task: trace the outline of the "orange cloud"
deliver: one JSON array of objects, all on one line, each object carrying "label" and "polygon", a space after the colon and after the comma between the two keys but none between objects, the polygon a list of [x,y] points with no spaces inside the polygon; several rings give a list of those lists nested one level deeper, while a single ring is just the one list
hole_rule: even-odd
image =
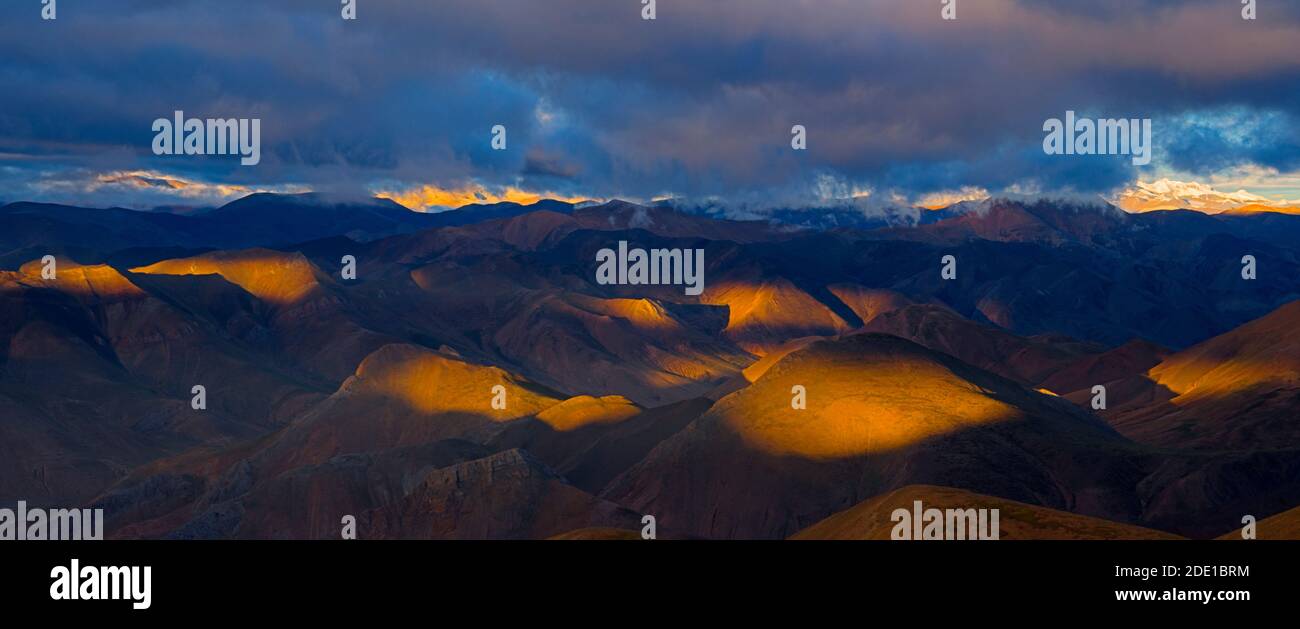
[{"label": "orange cloud", "polygon": [[932,192],[921,197],[915,201],[915,205],[926,209],[935,210],[946,208],[962,201],[981,201],[989,198],[990,194],[986,189],[978,187],[968,186],[957,190],[949,190]]},{"label": "orange cloud", "polygon": [[439,207],[454,208],[477,203],[513,202],[525,205],[532,204],[544,199],[553,199],[573,203],[587,200],[582,197],[570,197],[549,192],[533,192],[510,187],[495,192],[482,186],[468,186],[456,189],[451,189],[428,185],[398,191],[378,191],[376,197],[390,199],[411,209],[425,209]]},{"label": "orange cloud", "polygon": [[245,196],[255,192],[295,192],[306,191],[300,186],[280,186],[272,188],[251,188],[247,186],[228,184],[213,184],[189,180],[159,172],[139,170],[141,171],[117,171],[102,173],[95,176],[93,181],[87,182],[85,188],[89,191],[93,192],[106,187],[120,187],[160,192],[187,198],[200,197],[214,197],[225,198]]}]

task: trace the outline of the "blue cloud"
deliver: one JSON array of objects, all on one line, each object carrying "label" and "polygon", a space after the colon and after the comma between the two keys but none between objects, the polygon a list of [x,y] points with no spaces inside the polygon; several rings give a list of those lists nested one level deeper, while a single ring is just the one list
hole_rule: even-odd
[{"label": "blue cloud", "polygon": [[[940,21],[938,5],[881,0],[827,0],[812,5],[775,0],[717,0],[705,3],[661,3],[658,21],[641,21],[637,4],[583,0],[446,0],[436,3],[367,3],[356,22],[341,21],[336,7],[319,1],[137,0],[111,3],[64,3],[55,23],[40,23],[39,12],[21,2],[0,5],[0,83],[8,100],[0,116],[0,182],[8,198],[57,193],[58,186],[33,187],[32,182],[78,172],[157,170],[196,180],[254,186],[297,184],[320,187],[352,183],[515,185],[590,196],[777,196],[808,189],[828,174],[856,186],[914,192],[967,186],[1105,191],[1140,175],[1124,158],[1054,159],[1040,151],[1042,121],[1071,110],[1156,119],[1156,166],[1198,173],[1251,164],[1289,170],[1300,168],[1296,121],[1300,115],[1300,11],[1279,2],[1262,6],[1259,23],[1241,21],[1235,4],[1213,0],[996,0],[962,3],[957,23]],[[149,153],[150,121],[180,108],[190,115],[263,118],[263,163],[250,169],[221,158],[158,158]],[[787,145],[792,124],[807,125],[810,150],[796,155]],[[508,126],[510,151],[491,151],[489,131],[494,123]]]}]

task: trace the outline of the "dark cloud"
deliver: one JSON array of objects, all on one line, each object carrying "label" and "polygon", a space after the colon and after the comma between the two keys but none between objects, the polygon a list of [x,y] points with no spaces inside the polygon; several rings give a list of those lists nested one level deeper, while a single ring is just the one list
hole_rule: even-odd
[{"label": "dark cloud", "polygon": [[526,157],[522,174],[526,176],[544,178],[573,179],[579,174],[580,170],[577,165],[567,162],[560,156],[550,155],[539,149],[533,149]]},{"label": "dark cloud", "polygon": [[[766,0],[658,1],[658,21],[642,21],[639,0],[447,0],[415,2],[360,0],[357,22],[341,21],[336,1],[137,0],[109,2],[62,2],[57,22],[41,22],[38,2],[7,2],[0,6],[0,155],[25,155],[0,173],[5,192],[56,172],[148,171],[250,187],[298,184],[320,188],[349,184],[523,186],[575,195],[647,197],[662,194],[748,198],[818,191],[829,178],[847,187],[920,192],[964,187],[1104,191],[1129,182],[1140,173],[1125,158],[1055,159],[1040,151],[1043,121],[1072,109],[1109,117],[1155,118],[1158,149],[1152,166],[1198,172],[1243,165],[1297,169],[1300,98],[1300,13],[1293,3],[1261,0],[1256,22],[1240,20],[1240,4],[1218,0],[958,0],[958,21],[940,20],[940,3],[905,0]],[[263,163],[245,169],[229,158],[157,157],[150,153],[151,121],[178,109],[195,116],[262,118]],[[797,154],[789,149],[790,126],[807,126],[810,150]],[[508,127],[509,151],[492,151],[490,129],[498,123]],[[1219,124],[1229,110],[1237,126]]]},{"label": "dark cloud", "polygon": [[1162,147],[1172,165],[1180,170],[1197,174],[1209,174],[1221,170],[1250,165],[1263,165],[1285,172],[1300,169],[1300,122],[1295,114],[1287,112],[1273,112],[1266,115],[1248,108],[1234,107],[1193,116],[1182,116],[1165,121],[1159,137],[1164,140]]}]

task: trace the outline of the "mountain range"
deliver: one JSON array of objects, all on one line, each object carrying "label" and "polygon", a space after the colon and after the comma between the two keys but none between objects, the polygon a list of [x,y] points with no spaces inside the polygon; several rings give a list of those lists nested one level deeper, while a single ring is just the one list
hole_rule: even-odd
[{"label": "mountain range", "polygon": [[[788,210],[744,222],[673,204],[495,204],[420,214],[387,200],[338,201],[315,195],[256,194],[209,211],[184,214],[12,203],[0,213],[0,501],[104,508],[110,538],[334,538],[345,515],[355,517],[360,538],[638,538],[645,515],[654,515],[661,538],[881,538],[893,506],[917,500],[956,508],[997,506],[1008,538],[1167,538],[1231,535],[1245,516],[1286,518],[1300,503],[1300,216],[1269,212],[1207,214],[1178,210],[1129,214],[1105,204],[996,200],[907,213],[862,214]],[[638,247],[704,250],[704,292],[690,297],[677,286],[606,285],[595,282],[596,252],[622,241]],[[1254,259],[1255,280],[1243,277],[1244,256]],[[204,408],[194,409],[195,386],[203,386]],[[1096,407],[1096,386],[1105,387],[1106,407]]]}]

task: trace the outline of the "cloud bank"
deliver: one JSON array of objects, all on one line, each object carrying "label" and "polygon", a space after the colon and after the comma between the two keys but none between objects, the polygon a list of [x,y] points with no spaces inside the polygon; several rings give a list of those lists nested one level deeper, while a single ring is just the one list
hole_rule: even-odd
[{"label": "cloud bank", "polygon": [[[0,117],[0,183],[4,198],[69,195],[114,172],[151,172],[205,186],[212,201],[224,190],[297,186],[346,192],[483,191],[483,199],[544,192],[567,198],[819,199],[830,187],[917,199],[1023,190],[1111,193],[1174,174],[1198,181],[1249,168],[1288,175],[1300,169],[1300,10],[1294,3],[1261,1],[1258,21],[1242,20],[1236,3],[1213,0],[983,0],[959,3],[957,21],[942,21],[937,3],[896,0],[766,0],[658,1],[657,21],[642,21],[639,0],[443,0],[431,3],[359,1],[357,21],[343,21],[336,3],[312,1],[135,0],[109,3],[65,3],[54,22],[41,22],[37,4],[9,2],[0,7],[0,84],[8,100]],[[1042,122],[1068,110],[1095,117],[1152,118],[1156,145],[1152,165],[1141,169],[1119,155],[1064,159],[1041,152]],[[262,119],[262,164],[246,169],[227,157],[153,156],[149,122],[176,110],[195,115]],[[508,129],[508,150],[491,150],[491,128],[499,123]],[[808,151],[790,150],[791,126],[807,127]],[[161,189],[143,186],[137,204],[148,204]]]}]

